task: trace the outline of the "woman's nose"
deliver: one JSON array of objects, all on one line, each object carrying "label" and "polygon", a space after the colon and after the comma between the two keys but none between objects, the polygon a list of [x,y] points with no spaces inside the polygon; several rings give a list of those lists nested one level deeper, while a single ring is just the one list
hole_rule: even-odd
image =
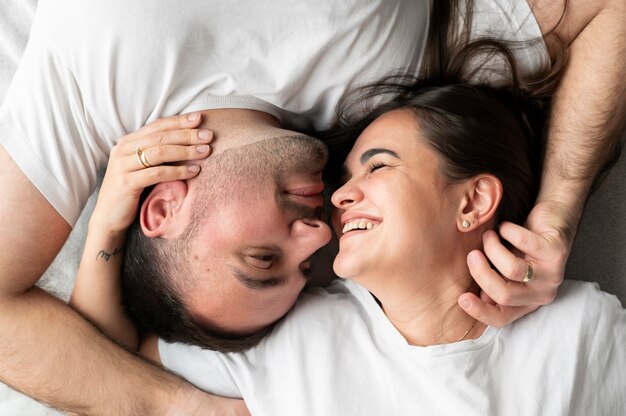
[{"label": "woman's nose", "polygon": [[346,208],[352,205],[362,199],[362,193],[358,189],[353,183],[352,181],[349,181],[335,191],[331,197],[331,201],[334,206],[338,208]]}]

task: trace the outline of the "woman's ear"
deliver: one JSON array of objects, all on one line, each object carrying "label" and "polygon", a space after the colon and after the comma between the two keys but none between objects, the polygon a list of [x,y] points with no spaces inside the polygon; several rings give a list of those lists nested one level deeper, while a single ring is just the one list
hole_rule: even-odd
[{"label": "woman's ear", "polygon": [[457,220],[457,226],[459,230],[463,232],[472,230],[494,219],[503,194],[503,188],[499,179],[493,175],[489,174],[481,174],[472,178],[465,183],[465,195],[462,200]]},{"label": "woman's ear", "polygon": [[183,210],[188,194],[188,186],[184,180],[173,181],[160,183],[155,186],[144,201],[141,207],[140,214],[140,224],[143,232],[146,236],[154,238],[159,237],[169,238],[176,237],[182,233],[187,226],[189,219],[189,210]]}]

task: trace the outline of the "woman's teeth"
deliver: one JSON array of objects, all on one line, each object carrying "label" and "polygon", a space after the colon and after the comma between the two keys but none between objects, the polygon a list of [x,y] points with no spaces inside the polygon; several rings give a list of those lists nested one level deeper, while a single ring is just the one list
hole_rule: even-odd
[{"label": "woman's teeth", "polygon": [[343,228],[342,233],[346,234],[344,233],[354,230],[370,230],[376,227],[377,225],[368,220],[362,219],[353,220],[346,223]]}]

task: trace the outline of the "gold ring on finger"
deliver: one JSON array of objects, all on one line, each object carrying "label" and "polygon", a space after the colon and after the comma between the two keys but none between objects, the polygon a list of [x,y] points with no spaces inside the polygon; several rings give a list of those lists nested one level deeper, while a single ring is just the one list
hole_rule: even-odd
[{"label": "gold ring on finger", "polygon": [[527,269],[522,281],[523,283],[527,283],[528,282],[532,279],[534,272],[533,268],[529,263],[525,263],[527,264]]},{"label": "gold ring on finger", "polygon": [[149,168],[153,166],[147,161],[147,160],[145,152],[138,146],[137,146],[135,150],[136,155],[139,162],[142,166],[144,168]]}]

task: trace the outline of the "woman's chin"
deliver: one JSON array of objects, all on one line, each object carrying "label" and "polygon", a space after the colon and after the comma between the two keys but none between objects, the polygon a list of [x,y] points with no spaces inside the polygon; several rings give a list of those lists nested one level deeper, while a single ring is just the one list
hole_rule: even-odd
[{"label": "woman's chin", "polygon": [[341,278],[347,279],[351,279],[359,275],[362,270],[363,266],[362,262],[357,258],[352,255],[341,254],[341,250],[336,257],[333,264],[333,269],[336,275]]}]

